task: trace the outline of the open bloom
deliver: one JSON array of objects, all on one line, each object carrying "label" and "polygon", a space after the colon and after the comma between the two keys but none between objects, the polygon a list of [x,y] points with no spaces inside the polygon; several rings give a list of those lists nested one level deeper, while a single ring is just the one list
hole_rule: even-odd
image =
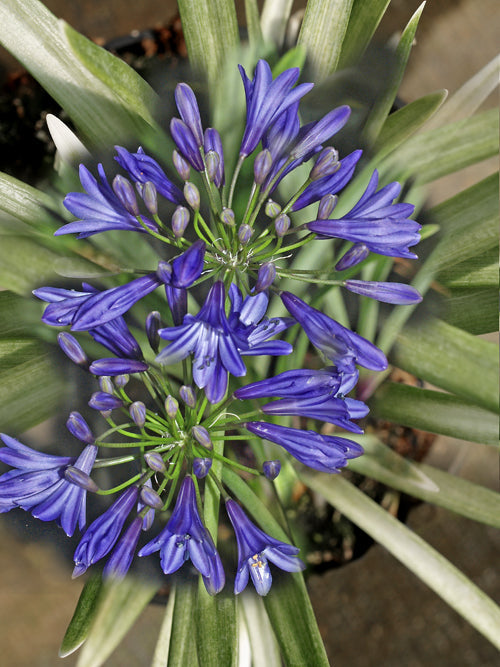
[{"label": "open bloom", "polygon": [[283,570],[290,572],[296,572],[304,569],[304,564],[297,556],[299,549],[292,545],[285,543],[266,534],[251,522],[242,509],[234,500],[230,499],[226,503],[226,508],[237,538],[238,550],[238,566],[235,581],[234,592],[237,594],[243,591],[247,585],[250,576],[258,594],[264,597],[269,591],[272,584],[272,577],[268,560]]},{"label": "open bloom", "polygon": [[175,572],[190,558],[195,568],[201,573],[207,591],[213,595],[219,592],[225,585],[225,576],[221,560],[210,534],[204,526],[198,512],[194,482],[188,475],[182,482],[176,504],[167,525],[156,538],[144,546],[139,552],[139,556],[146,556],[160,550],[161,566],[165,574],[171,574]]},{"label": "open bloom", "polygon": [[43,521],[56,520],[68,536],[72,536],[78,522],[80,530],[84,530],[86,519],[86,490],[65,477],[65,471],[71,467],[87,475],[91,472],[97,453],[97,447],[92,444],[86,446],[79,457],[66,457],[51,455],[35,451],[9,436],[1,433],[2,439],[6,447],[0,449],[0,460],[15,468],[0,476],[0,512],[6,512],[15,507],[20,507]]},{"label": "open bloom", "polygon": [[185,201],[183,195],[179,188],[168,178],[158,163],[151,157],[147,155],[140,146],[136,153],[131,153],[123,147],[115,146],[118,156],[114,158],[129,174],[132,179],[137,183],[144,184],[148,182],[152,183],[157,191],[172,203],[181,204]]},{"label": "open bloom", "polygon": [[393,203],[394,199],[398,196],[401,189],[400,184],[396,182],[390,183],[377,192],[378,178],[378,172],[375,170],[364,193],[358,202],[347,214],[338,219],[316,220],[307,224],[309,230],[318,234],[320,238],[339,238],[358,243],[364,243],[372,252],[393,257],[412,258],[418,257],[408,249],[419,242],[421,225],[408,217],[414,212],[414,205],[406,203]]}]

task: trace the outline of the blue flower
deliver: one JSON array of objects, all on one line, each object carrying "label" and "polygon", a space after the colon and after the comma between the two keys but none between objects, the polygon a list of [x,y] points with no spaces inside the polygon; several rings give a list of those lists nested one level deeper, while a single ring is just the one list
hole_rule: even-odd
[{"label": "blue flower", "polygon": [[409,285],[399,283],[355,280],[346,280],[344,284],[349,291],[375,299],[379,301],[393,304],[406,305],[410,305],[418,303],[422,301],[422,297],[416,289]]},{"label": "blue flower", "polygon": [[122,579],[129,570],[142,529],[143,521],[142,517],[136,516],[120,538],[111,556],[103,569],[103,578],[109,578]]},{"label": "blue flower", "polygon": [[151,157],[144,153],[143,147],[139,147],[136,153],[131,153],[123,147],[115,146],[118,155],[115,159],[121,167],[125,169],[136,183],[144,184],[151,181],[160,194],[170,201],[176,204],[181,204],[185,201],[182,192],[166,175],[158,163]]},{"label": "blue flower", "polygon": [[228,319],[228,324],[241,354],[246,356],[267,355],[273,356],[289,354],[294,350],[291,345],[285,341],[275,340],[271,341],[267,340],[296,323],[292,318],[275,318],[269,319],[264,317],[269,301],[267,294],[263,292],[255,295],[249,295],[243,299],[241,292],[233,282],[229,290],[229,294],[231,302],[231,307]]},{"label": "blue flower", "polygon": [[[141,232],[146,231],[135,215],[130,212],[120,196],[119,187],[115,191],[108,183],[102,164],[98,164],[98,171],[101,180],[100,184],[84,166],[80,164],[80,180],[86,193],[71,192],[66,196],[63,203],[68,210],[80,219],[65,225],[55,232],[55,236],[78,232],[78,238],[85,238],[94,234],[111,230],[121,230]],[[154,231],[158,229],[155,223],[145,217],[140,217],[146,228]]]},{"label": "blue flower", "polygon": [[97,562],[109,553],[115,544],[126,520],[137,500],[138,494],[138,486],[132,486],[125,490],[115,502],[99,517],[90,524],[77,547],[74,556],[75,567],[73,573],[73,578],[81,575],[93,564]]},{"label": "blue flower", "polygon": [[368,369],[379,371],[387,368],[387,361],[384,354],[374,344],[339,324],[339,323],[309,305],[291,293],[281,292],[281,299],[289,312],[299,322],[312,344],[320,350],[327,358],[333,362],[339,371],[352,375],[355,371],[355,363]]},{"label": "blue flower", "polygon": [[224,158],[222,142],[218,131],[213,128],[207,128],[204,135],[204,150],[206,155],[210,151],[214,151],[218,157],[219,160],[215,175],[214,182],[217,188],[220,188],[225,183],[224,164]]},{"label": "blue flower", "polygon": [[8,435],[0,434],[6,447],[0,449],[0,460],[15,468],[0,476],[0,512],[6,512],[15,507],[20,507],[43,521],[56,520],[69,537],[73,535],[77,522],[81,531],[84,527],[86,519],[86,490],[67,480],[64,475],[66,469],[71,466],[88,475],[92,469],[97,453],[97,446],[90,444],[86,446],[79,457],[64,457],[45,454],[33,450]]},{"label": "blue flower", "polygon": [[175,93],[175,101],[183,122],[190,130],[198,146],[203,148],[204,140],[201,119],[199,109],[196,98],[190,86],[185,83],[180,83],[176,86]]},{"label": "blue flower", "polygon": [[139,556],[146,556],[160,550],[161,565],[164,574],[171,574],[175,572],[190,558],[194,566],[201,573],[207,591],[213,595],[219,592],[225,585],[225,576],[220,557],[209,533],[203,524],[198,512],[194,482],[191,477],[187,476],[182,483],[173,512],[166,526],[156,538],[144,546],[139,552]]},{"label": "blue flower", "polygon": [[181,120],[177,118],[172,118],[170,125],[170,131],[179,152],[195,170],[200,172],[204,171],[204,166],[202,157],[200,151],[200,147],[191,129]]},{"label": "blue flower", "polygon": [[261,140],[263,135],[272,123],[288,108],[293,105],[312,88],[314,84],[301,84],[293,88],[299,76],[299,68],[293,68],[283,71],[273,82],[271,70],[268,63],[263,60],[259,60],[256,66],[253,80],[249,79],[241,65],[239,67],[243,82],[245,91],[247,109],[246,118],[246,125],[240,148],[240,155],[246,156],[251,154]]},{"label": "blue flower", "polygon": [[262,422],[247,422],[241,425],[253,434],[277,444],[281,446],[300,462],[309,467],[326,473],[336,473],[347,464],[348,459],[357,457],[363,453],[363,449],[355,442],[346,438],[322,434],[315,431],[298,429]]},{"label": "blue flower", "polygon": [[193,380],[199,388],[204,388],[208,399],[212,403],[218,403],[226,393],[229,373],[235,376],[243,376],[247,372],[229,327],[224,308],[225,295],[223,282],[218,281],[211,288],[203,306],[197,316],[186,315],[182,325],[158,330],[160,337],[173,342],[160,352],[156,360],[163,364],[172,364],[184,359],[190,354],[194,353],[193,372]]},{"label": "blue flower", "polygon": [[393,203],[394,199],[398,196],[401,189],[400,183],[392,182],[376,192],[378,181],[378,172],[375,170],[364,193],[356,205],[347,213],[339,219],[316,220],[307,224],[308,229],[323,238],[339,238],[357,243],[364,243],[372,252],[389,256],[416,259],[416,255],[409,251],[409,247],[418,243],[420,239],[419,231],[421,227],[416,221],[408,219],[414,210],[414,205],[406,203]]},{"label": "blue flower", "polygon": [[304,564],[297,556],[299,549],[294,546],[278,540],[266,534],[251,522],[242,509],[234,500],[230,499],[226,501],[226,508],[237,538],[238,550],[238,565],[234,589],[235,594],[241,593],[247,585],[250,576],[258,594],[265,597],[272,586],[272,577],[268,560],[283,570],[289,572],[296,572],[304,569]]}]

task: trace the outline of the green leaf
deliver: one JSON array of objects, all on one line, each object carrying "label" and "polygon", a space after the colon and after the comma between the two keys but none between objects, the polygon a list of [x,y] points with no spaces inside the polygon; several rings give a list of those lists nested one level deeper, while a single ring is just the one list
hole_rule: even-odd
[{"label": "green leaf", "polygon": [[[264,602],[262,597],[249,591],[247,591],[237,597],[238,607],[238,617],[241,623],[245,622],[251,649],[252,665],[266,665],[266,667],[282,667],[282,662],[278,644],[265,608]],[[240,647],[241,645],[241,634],[240,636]]]},{"label": "green leaf", "polygon": [[447,94],[447,90],[441,90],[422,97],[396,111],[388,116],[382,127],[377,139],[373,145],[372,149],[376,156],[375,160],[380,160],[391,152],[404,142],[422,126],[440,107],[446,98]]},{"label": "green leaf", "polygon": [[152,598],[158,589],[158,584],[129,576],[122,580],[109,580],[104,583],[98,602],[98,607],[77,664],[80,667],[98,667],[104,663],[121,641],[142,611]]},{"label": "green leaf", "polygon": [[280,50],[282,47],[285,35],[286,29],[293,3],[293,0],[265,0],[263,6],[261,14],[261,23],[262,33],[265,41],[272,43]]},{"label": "green leaf", "polygon": [[414,40],[419,20],[424,7],[426,3],[422,3],[414,13],[402,34],[394,55],[394,62],[389,73],[386,77],[385,85],[382,90],[371,111],[362,134],[371,142],[377,138],[390,112],[396,98],[397,94],[407,63]]},{"label": "green leaf", "polygon": [[492,109],[440,128],[420,133],[406,142],[401,148],[383,161],[379,167],[384,180],[405,180],[413,176],[417,185],[422,185],[486,159],[498,153],[499,141],[497,109]]},{"label": "green leaf", "polygon": [[178,583],[175,587],[175,597],[172,618],[168,656],[168,661],[164,652],[155,651],[155,659],[154,666],[169,667],[174,667],[186,665],[196,667],[199,663],[196,650],[195,614],[196,602],[196,585],[191,581]]},{"label": "green leaf", "polygon": [[496,414],[498,410],[498,350],[496,345],[481,339],[439,320],[433,318],[425,323],[406,327],[397,337],[397,341],[392,351],[391,358],[395,365],[438,387],[465,399]]},{"label": "green leaf", "polygon": [[370,0],[370,3],[365,0],[354,0],[352,6],[348,24],[342,46],[339,62],[339,70],[357,62],[361,57],[370,43],[374,33],[383,16],[389,4],[390,0]]},{"label": "green leaf", "polygon": [[96,147],[111,146],[132,136],[147,134],[151,126],[134,110],[128,108],[119,95],[86,68],[70,49],[62,24],[39,0],[4,0],[0,5],[0,42],[24,65],[46,90],[66,111],[86,140]]},{"label": "green leaf", "polygon": [[55,205],[54,199],[50,196],[42,191],[30,186],[15,178],[4,173],[0,173],[0,210],[5,212],[23,222],[37,228],[45,226],[53,227],[56,220]]},{"label": "green leaf", "polygon": [[27,299],[8,291],[0,291],[0,339],[13,338],[32,338],[33,323],[40,323],[41,312],[40,303],[34,299]]},{"label": "green leaf", "polygon": [[476,335],[491,333],[498,331],[498,286],[493,288],[477,290],[454,291],[451,297],[446,298],[445,307],[445,312],[443,318],[446,322],[467,332]]},{"label": "green leaf", "polygon": [[349,461],[349,469],[378,481],[400,491],[420,499],[445,508],[461,515],[494,527],[500,527],[500,495],[493,491],[435,468],[432,466],[407,460],[379,441],[375,436],[351,436],[364,447],[365,455]]},{"label": "green leaf", "polygon": [[208,595],[200,576],[194,617],[195,621],[198,655],[203,665],[207,667],[229,667],[238,665],[238,657],[237,646],[238,634],[236,620],[236,601],[232,590],[229,594],[223,592],[215,596]]},{"label": "green leaf", "polygon": [[500,56],[496,56],[492,60],[450,97],[430,122],[427,129],[435,128],[456,121],[469,117],[479,108],[482,103],[498,86],[498,74],[500,67]]},{"label": "green leaf", "polygon": [[245,0],[245,14],[249,40],[251,47],[255,48],[262,44],[263,40],[262,32],[260,24],[260,19],[258,5],[256,0]]},{"label": "green leaf", "polygon": [[347,517],[378,542],[433,590],[448,604],[497,647],[500,648],[500,637],[498,631],[500,624],[500,610],[496,604],[460,571],[420,537],[401,523],[342,477],[304,471],[300,473],[301,479]]},{"label": "green leaf", "polygon": [[452,265],[441,270],[437,274],[437,279],[440,284],[451,289],[474,289],[490,287],[498,287],[499,280],[498,267],[498,247],[494,247],[481,254],[475,255],[461,262]]},{"label": "green leaf", "polygon": [[305,63],[307,54],[304,48],[300,46],[296,46],[284,53],[284,54],[273,68],[273,76],[276,77],[283,72],[288,69],[296,67],[302,69]]},{"label": "green leaf", "polygon": [[320,82],[336,70],[340,56],[342,44],[349,20],[353,0],[309,0],[306,9],[297,44],[306,48],[308,63],[312,69],[314,81]]},{"label": "green leaf", "polygon": [[50,417],[57,407],[65,389],[62,379],[59,375],[49,352],[39,341],[7,339],[0,341],[0,424],[4,432],[20,433]]},{"label": "green leaf", "polygon": [[396,423],[434,433],[438,433],[476,442],[498,446],[498,417],[489,411],[449,394],[397,383],[388,382],[381,386],[370,401],[371,411],[374,416]]},{"label": "green leaf", "polygon": [[239,45],[238,27],[234,3],[230,0],[178,0],[178,6],[189,55],[190,62],[194,69],[208,79],[209,87],[216,86],[218,77],[224,63],[236,50]]},{"label": "green leaf", "polygon": [[62,658],[66,657],[79,648],[87,638],[90,627],[98,608],[98,600],[102,587],[102,579],[100,575],[94,575],[85,583],[74,613],[64,636],[58,655]]}]

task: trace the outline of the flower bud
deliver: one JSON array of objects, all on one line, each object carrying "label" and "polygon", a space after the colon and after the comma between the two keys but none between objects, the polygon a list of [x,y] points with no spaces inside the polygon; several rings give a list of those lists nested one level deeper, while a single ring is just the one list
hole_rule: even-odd
[{"label": "flower bud", "polygon": [[241,244],[245,245],[249,242],[254,230],[248,224],[244,224],[239,227],[238,232],[238,238]]},{"label": "flower bud", "polygon": [[343,271],[360,263],[369,255],[369,249],[364,243],[356,243],[342,256],[335,266],[335,271]]},{"label": "flower bud", "polygon": [[322,197],[319,204],[318,211],[317,219],[329,219],[337,203],[338,199],[337,195],[327,194]]},{"label": "flower bud", "polygon": [[121,399],[113,395],[103,392],[96,392],[92,394],[88,404],[91,408],[101,411],[105,411],[110,410],[117,408],[122,407],[123,403]]},{"label": "flower bud", "polygon": [[281,210],[281,206],[276,202],[270,199],[266,202],[265,209],[265,213],[268,217],[273,218],[274,218],[280,214]]},{"label": "flower bud", "polygon": [[224,207],[220,216],[221,220],[225,225],[230,226],[234,226],[235,224],[235,215],[233,210],[229,208],[225,207],[225,209]]},{"label": "flower bud", "polygon": [[144,427],[145,422],[146,418],[146,408],[145,404],[141,401],[136,401],[129,406],[129,413],[131,417],[135,424],[141,428]]},{"label": "flower bud", "polygon": [[209,150],[205,155],[205,161],[208,180],[211,182],[214,182],[217,176],[219,166],[220,162],[220,158],[218,154],[213,150]]},{"label": "flower bud", "polygon": [[99,487],[90,477],[90,476],[78,468],[72,466],[68,466],[64,472],[64,477],[66,480],[87,491],[95,493],[99,491]]},{"label": "flower bud", "polygon": [[148,314],[146,319],[146,323],[145,327],[149,343],[151,347],[154,352],[158,352],[160,339],[158,333],[159,329],[161,326],[161,317],[159,311],[153,311]]},{"label": "flower bud", "polygon": [[340,163],[338,159],[339,156],[337,151],[332,147],[327,147],[320,152],[319,156],[310,172],[309,176],[310,180],[315,181],[326,176],[328,176],[336,172],[340,167]]},{"label": "flower bud", "polygon": [[178,173],[182,180],[188,181],[190,176],[190,165],[182,156],[177,150],[173,150],[173,162],[176,169]]},{"label": "flower bud", "polygon": [[182,401],[190,408],[194,408],[196,404],[196,397],[193,388],[190,386],[182,385],[179,390],[179,395]]},{"label": "flower bud", "polygon": [[268,149],[265,149],[256,156],[254,163],[254,179],[256,184],[261,185],[265,180],[272,166],[272,155]]},{"label": "flower bud", "polygon": [[135,216],[139,216],[140,212],[137,204],[136,195],[133,186],[127,179],[120,175],[117,175],[113,180],[112,186],[115,194],[128,212]]},{"label": "flower bud", "polygon": [[212,463],[212,458],[205,458],[195,457],[193,461],[193,471],[197,478],[200,479],[204,478],[208,473],[211,467]]},{"label": "flower bud", "polygon": [[270,287],[274,280],[276,276],[276,270],[275,266],[272,262],[268,262],[260,266],[258,273],[257,282],[255,286],[255,292],[258,293],[266,290]]},{"label": "flower bud", "polygon": [[141,195],[146,207],[148,211],[152,216],[156,216],[158,214],[157,191],[155,185],[151,181],[147,181],[142,188]]},{"label": "flower bud", "polygon": [[370,281],[354,280],[346,280],[344,284],[348,290],[357,294],[366,296],[382,302],[400,305],[410,305],[418,303],[422,301],[422,297],[418,291],[410,285],[399,283]]},{"label": "flower bud", "polygon": [[161,510],[163,506],[163,502],[158,494],[151,488],[147,486],[142,486],[140,493],[140,500],[146,505],[155,509]]},{"label": "flower bud", "polygon": [[71,434],[81,441],[87,444],[92,444],[95,440],[95,439],[88,425],[80,413],[75,411],[70,413],[66,425]]},{"label": "flower bud", "polygon": [[165,462],[163,460],[162,456],[157,452],[148,452],[144,454],[144,458],[149,468],[157,472],[165,472],[166,468]]},{"label": "flower bud", "polygon": [[204,447],[209,450],[213,450],[213,444],[210,437],[209,433],[205,427],[197,425],[197,426],[192,427],[192,434],[194,438],[198,443]]},{"label": "flower bud", "polygon": [[188,204],[195,210],[199,210],[200,204],[200,194],[198,188],[191,182],[186,182],[183,190],[184,196]]},{"label": "flower bud", "polygon": [[179,405],[178,401],[170,395],[165,399],[165,409],[167,414],[169,418],[174,419],[177,413]]},{"label": "flower bud", "polygon": [[113,383],[110,377],[106,376],[101,376],[99,379],[99,385],[101,390],[106,393],[113,394],[115,388]]},{"label": "flower bud", "polygon": [[66,332],[60,332],[57,337],[58,343],[62,350],[71,361],[84,368],[88,368],[88,357],[79,343],[72,335]]},{"label": "flower bud", "polygon": [[171,226],[174,234],[176,238],[182,238],[189,222],[190,218],[190,214],[187,208],[183,206],[178,206],[175,210],[172,216],[171,222]]},{"label": "flower bud", "polygon": [[263,471],[266,478],[272,481],[279,475],[281,468],[281,464],[279,460],[273,460],[269,461],[265,461],[263,464]]},{"label": "flower bud", "polygon": [[275,227],[276,235],[281,238],[286,234],[290,227],[291,221],[289,216],[285,214],[280,214],[275,220]]},{"label": "flower bud", "polygon": [[121,388],[125,387],[127,383],[128,383],[130,378],[128,374],[119,374],[121,375],[117,375],[114,379],[114,382],[117,387]]}]

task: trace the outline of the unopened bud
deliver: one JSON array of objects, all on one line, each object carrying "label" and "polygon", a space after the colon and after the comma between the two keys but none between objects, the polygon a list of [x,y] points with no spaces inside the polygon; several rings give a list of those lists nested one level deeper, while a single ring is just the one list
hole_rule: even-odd
[{"label": "unopened bud", "polygon": [[112,186],[115,194],[128,212],[135,216],[139,216],[140,212],[137,204],[136,195],[133,186],[127,179],[120,175],[117,175],[113,180]]},{"label": "unopened bud", "polygon": [[71,434],[81,441],[87,444],[92,444],[95,440],[95,439],[88,425],[80,413],[76,412],[70,412],[66,425]]},{"label": "unopened bud", "polygon": [[178,206],[175,210],[172,216],[171,222],[171,226],[174,234],[177,238],[182,238],[189,222],[190,218],[190,214],[187,208],[183,206]]},{"label": "unopened bud", "polygon": [[312,181],[314,181],[334,173],[340,168],[340,163],[338,159],[339,156],[337,151],[332,147],[327,147],[320,152],[319,156],[310,172],[309,177]]},{"label": "unopened bud", "polygon": [[146,408],[145,404],[141,401],[136,401],[130,405],[129,409],[129,413],[131,417],[135,424],[141,428],[144,426],[146,418]]},{"label": "unopened bud", "polygon": [[335,266],[335,271],[343,271],[358,264],[368,257],[369,253],[368,247],[362,243],[356,243],[345,253]]},{"label": "unopened bud", "polygon": [[177,413],[179,405],[178,401],[170,395],[165,399],[165,409],[167,414],[169,418],[174,419]]},{"label": "unopened bud", "polygon": [[254,179],[256,184],[261,185],[265,180],[272,166],[272,155],[268,149],[265,149],[256,156],[254,163]]},{"label": "unopened bud", "polygon": [[189,407],[194,408],[196,404],[196,397],[193,388],[190,386],[184,385],[179,388],[179,395],[182,401]]},{"label": "unopened bud", "polygon": [[186,182],[183,190],[184,196],[187,202],[194,210],[198,210],[200,206],[200,194],[198,188],[194,184],[190,182]]},{"label": "unopened bud", "polygon": [[190,167],[189,163],[185,160],[177,150],[173,150],[173,162],[176,169],[178,173],[182,180],[188,181],[190,176]]},{"label": "unopened bud", "polygon": [[141,195],[146,207],[148,211],[152,216],[156,216],[158,214],[157,191],[155,185],[151,181],[147,181],[142,188]]},{"label": "unopened bud", "polygon": [[291,223],[290,217],[285,214],[280,214],[275,220],[275,229],[277,237],[283,237],[288,231],[290,227]]},{"label": "unopened bud", "polygon": [[210,149],[205,155],[205,160],[207,175],[210,182],[214,182],[216,178],[220,162],[220,158],[216,151]]},{"label": "unopened bud", "polygon": [[210,437],[209,433],[206,428],[198,425],[192,428],[192,434],[195,439],[198,443],[204,447],[209,450],[213,450],[213,444]]},{"label": "unopened bud", "polygon": [[91,397],[88,404],[91,408],[101,411],[106,411],[121,407],[122,407],[123,403],[121,399],[113,395],[103,392],[95,392]]},{"label": "unopened bud", "polygon": [[114,382],[117,387],[122,388],[128,383],[130,378],[128,374],[121,374],[114,377]]},{"label": "unopened bud", "polygon": [[276,269],[274,263],[268,262],[260,266],[258,273],[257,282],[255,286],[255,292],[261,292],[267,290],[274,281],[276,274]]},{"label": "unopened bud", "polygon": [[208,473],[211,467],[212,463],[212,458],[204,458],[196,457],[193,461],[193,471],[197,478],[201,479],[205,477]]},{"label": "unopened bud", "polygon": [[87,491],[95,493],[99,491],[99,487],[90,477],[90,476],[78,468],[72,466],[68,466],[64,472],[64,476],[67,481]]},{"label": "unopened bud", "polygon": [[106,393],[113,394],[115,388],[111,379],[109,376],[102,376],[100,377],[99,378],[99,385],[101,390]]},{"label": "unopened bud", "polygon": [[336,206],[338,199],[337,195],[327,194],[321,198],[318,209],[317,219],[329,219],[331,214]]},{"label": "unopened bud", "polygon": [[254,230],[248,224],[244,224],[239,227],[238,232],[238,238],[241,244],[245,245],[249,242]]},{"label": "unopened bud", "polygon": [[158,510],[162,509],[163,503],[159,495],[151,488],[147,486],[142,486],[140,493],[140,498],[143,503],[148,506]]},{"label": "unopened bud", "polygon": [[229,208],[223,208],[222,212],[220,216],[222,222],[226,225],[230,226],[234,226],[235,224],[235,215],[233,210]]},{"label": "unopened bud", "polygon": [[165,462],[163,460],[162,456],[157,452],[148,452],[144,454],[144,458],[149,468],[157,472],[165,472],[166,468]]},{"label": "unopened bud", "polygon": [[161,317],[159,311],[153,311],[149,313],[146,319],[146,332],[150,346],[154,352],[158,352],[160,339],[158,333],[159,329],[161,326]]},{"label": "unopened bud", "polygon": [[281,206],[276,202],[270,199],[266,202],[265,209],[265,213],[268,217],[273,218],[274,218],[280,214],[281,210]]},{"label": "unopened bud", "polygon": [[57,337],[59,345],[68,358],[76,364],[84,368],[88,368],[88,357],[79,343],[72,335],[66,332],[60,332]]},{"label": "unopened bud", "polygon": [[272,460],[270,461],[265,461],[263,464],[263,470],[264,474],[268,479],[272,481],[279,475],[281,468],[281,464],[279,460]]}]

